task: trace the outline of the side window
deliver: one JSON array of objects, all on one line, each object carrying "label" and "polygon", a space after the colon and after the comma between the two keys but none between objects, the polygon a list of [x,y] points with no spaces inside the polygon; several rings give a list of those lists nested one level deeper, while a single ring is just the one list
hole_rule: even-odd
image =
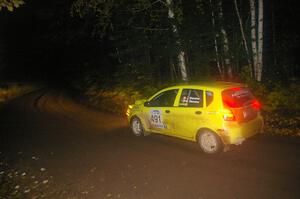
[{"label": "side window", "polygon": [[178,89],[172,89],[174,90],[169,90],[161,93],[153,98],[149,103],[149,106],[154,107],[172,107],[174,104],[174,102],[178,92]]},{"label": "side window", "polygon": [[213,96],[214,98],[213,92],[209,91],[206,91],[206,107],[208,107],[213,101]]},{"label": "side window", "polygon": [[183,89],[182,92],[180,99],[179,106],[184,107],[203,107],[203,92],[202,90],[190,89]]}]

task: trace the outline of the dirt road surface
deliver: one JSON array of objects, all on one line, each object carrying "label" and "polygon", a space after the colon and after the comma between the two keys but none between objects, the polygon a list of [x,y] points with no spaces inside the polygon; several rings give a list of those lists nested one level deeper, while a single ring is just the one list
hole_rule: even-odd
[{"label": "dirt road surface", "polygon": [[44,168],[56,186],[71,193],[78,198],[96,199],[109,198],[141,199],[235,199],[300,198],[300,140],[296,138],[276,137],[262,134],[246,140],[241,146],[233,146],[230,151],[214,156],[204,155],[195,143],[180,140],[160,135],[151,135],[144,137],[135,137],[131,132],[124,118],[88,108],[75,102],[60,92],[46,91],[27,95],[11,102],[0,108],[0,154],[12,165],[19,165],[25,164],[37,170]]}]

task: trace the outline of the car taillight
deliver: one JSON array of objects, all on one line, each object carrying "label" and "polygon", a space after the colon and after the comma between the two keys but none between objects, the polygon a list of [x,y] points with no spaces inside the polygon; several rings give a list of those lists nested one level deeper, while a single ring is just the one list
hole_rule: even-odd
[{"label": "car taillight", "polygon": [[253,100],[251,105],[252,105],[253,108],[257,109],[261,109],[261,105],[257,100]]},{"label": "car taillight", "polygon": [[232,111],[228,109],[224,109],[223,112],[223,119],[226,121],[235,121],[236,119]]},{"label": "car taillight", "polygon": [[235,87],[230,89],[232,91],[240,91],[241,89],[241,87]]},{"label": "car taillight", "polygon": [[236,108],[240,106],[239,105],[236,101],[232,100],[223,100],[223,104],[228,107],[232,108]]}]

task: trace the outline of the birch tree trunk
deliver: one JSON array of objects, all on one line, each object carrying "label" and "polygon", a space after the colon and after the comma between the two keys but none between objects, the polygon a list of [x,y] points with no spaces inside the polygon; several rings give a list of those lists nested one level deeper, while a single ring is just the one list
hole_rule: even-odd
[{"label": "birch tree trunk", "polygon": [[241,33],[244,46],[247,57],[248,64],[251,68],[251,72],[250,74],[252,78],[253,76],[253,68],[250,66],[252,66],[250,58],[250,55],[247,42],[245,35],[243,23],[241,18],[237,3],[237,0],[234,0],[235,8],[239,23],[240,27],[240,29]]},{"label": "birch tree trunk", "polygon": [[180,50],[177,56],[178,62],[178,66],[179,66],[183,82],[184,81],[188,81],[187,70],[185,59],[185,53],[183,49],[182,50],[182,45],[180,39],[177,27],[173,22],[175,19],[174,13],[172,8],[173,2],[173,0],[166,0],[166,4],[168,8],[168,18],[171,20],[173,32],[177,40],[176,43],[179,46]]},{"label": "birch tree trunk", "polygon": [[220,0],[218,3],[219,16],[220,24],[220,28],[222,36],[223,43],[224,59],[224,63],[226,70],[227,75],[231,80],[232,78],[232,69],[230,57],[229,52],[229,43],[227,33],[225,29],[224,30],[223,21],[223,15],[222,0]]},{"label": "birch tree trunk", "polygon": [[211,12],[211,19],[212,25],[214,32],[214,45],[216,57],[216,61],[218,70],[221,78],[223,81],[224,77],[224,74],[222,68],[223,68],[220,63],[220,59],[218,46],[217,37],[215,21],[215,16],[213,8],[212,1],[210,0]]},{"label": "birch tree trunk", "polygon": [[257,70],[257,74],[256,79],[257,77],[257,81],[261,81],[262,77],[263,59],[263,0],[258,0],[258,53]]},{"label": "birch tree trunk", "polygon": [[258,76],[258,62],[257,55],[258,57],[257,50],[257,41],[256,34],[257,36],[256,27],[256,9],[255,0],[250,0],[250,5],[251,23],[251,37],[252,55],[252,65],[254,72],[254,76],[256,80]]}]

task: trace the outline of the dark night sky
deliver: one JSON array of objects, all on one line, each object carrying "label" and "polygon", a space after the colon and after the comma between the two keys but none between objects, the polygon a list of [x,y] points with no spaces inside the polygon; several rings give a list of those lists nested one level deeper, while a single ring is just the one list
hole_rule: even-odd
[{"label": "dark night sky", "polygon": [[64,71],[77,70],[73,68],[77,60],[89,59],[87,51],[93,52],[94,50],[101,51],[95,40],[89,37],[86,33],[79,29],[80,23],[76,23],[76,20],[69,17],[70,1],[52,1],[42,2],[33,0],[28,2],[23,6],[17,9],[13,12],[2,11],[0,14],[0,23],[2,27],[0,34],[0,41],[4,49],[4,56],[6,67],[4,72],[6,76],[15,76],[18,78],[30,79],[34,78],[41,79],[52,77],[58,78]]}]

